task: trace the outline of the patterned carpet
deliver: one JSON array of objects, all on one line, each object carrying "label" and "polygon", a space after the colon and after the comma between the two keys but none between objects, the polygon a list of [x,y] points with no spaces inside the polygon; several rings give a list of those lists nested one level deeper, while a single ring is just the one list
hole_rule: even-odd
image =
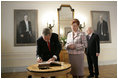
[{"label": "patterned carpet", "polygon": [[[111,65],[99,66],[99,74],[100,72],[99,78],[117,78],[117,65],[115,64],[116,65]],[[2,73],[1,76],[3,78],[27,78],[27,72],[14,72],[10,73]],[[85,79],[89,74],[88,68],[86,66],[85,69],[85,77],[84,75]],[[72,78],[72,76],[70,73],[69,77]],[[61,76],[58,78],[63,78]]]}]

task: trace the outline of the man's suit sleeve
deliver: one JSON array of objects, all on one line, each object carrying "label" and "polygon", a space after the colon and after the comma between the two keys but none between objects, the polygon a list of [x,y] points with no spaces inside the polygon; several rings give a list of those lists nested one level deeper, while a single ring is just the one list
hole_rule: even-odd
[{"label": "man's suit sleeve", "polygon": [[[88,46],[85,48],[85,53],[87,53],[87,50]],[[86,41],[88,38],[88,36],[86,36]],[[88,45],[88,41],[87,44]]]},{"label": "man's suit sleeve", "polygon": [[96,35],[96,40],[95,38],[96,42],[96,53],[100,53],[100,40],[98,35]]},{"label": "man's suit sleeve", "polygon": [[31,33],[32,35],[32,25],[30,20],[29,23]]},{"label": "man's suit sleeve", "polygon": [[19,34],[22,34],[22,28],[23,24],[22,20],[19,24],[19,26],[18,30]]},{"label": "man's suit sleeve", "polygon": [[56,33],[55,38],[55,44],[56,50],[55,51],[55,55],[59,57],[59,54],[62,48],[58,38],[58,35]]},{"label": "man's suit sleeve", "polygon": [[99,21],[97,24],[97,30],[96,31],[98,35],[99,33]]},{"label": "man's suit sleeve", "polygon": [[104,29],[105,31],[104,30],[105,34],[108,34],[108,25],[106,21],[105,23],[105,27],[107,28]]},{"label": "man's suit sleeve", "polygon": [[42,58],[41,47],[41,45],[39,41],[37,39],[37,48],[36,55],[37,59],[38,57]]}]

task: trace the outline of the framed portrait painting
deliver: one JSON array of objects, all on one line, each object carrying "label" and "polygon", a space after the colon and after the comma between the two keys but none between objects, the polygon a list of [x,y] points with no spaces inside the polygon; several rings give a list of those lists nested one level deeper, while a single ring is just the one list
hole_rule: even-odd
[{"label": "framed portrait painting", "polygon": [[24,10],[20,10],[16,9],[18,10],[14,10],[14,45],[17,46],[32,46],[36,45],[36,41],[38,36],[38,22],[37,24],[38,20],[37,17],[38,19],[38,10],[26,10],[22,9]]},{"label": "framed portrait painting", "polygon": [[111,43],[111,35],[110,22],[110,16],[109,11],[91,11],[91,12],[92,26],[94,30],[94,33],[97,33],[100,39],[100,42],[103,43]]}]

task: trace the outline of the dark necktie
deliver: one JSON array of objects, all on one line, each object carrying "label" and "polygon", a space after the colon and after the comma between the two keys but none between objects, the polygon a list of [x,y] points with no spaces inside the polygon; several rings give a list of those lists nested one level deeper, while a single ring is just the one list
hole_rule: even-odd
[{"label": "dark necktie", "polygon": [[51,51],[50,46],[50,42],[48,40],[47,44],[48,42],[48,47],[49,51]]}]

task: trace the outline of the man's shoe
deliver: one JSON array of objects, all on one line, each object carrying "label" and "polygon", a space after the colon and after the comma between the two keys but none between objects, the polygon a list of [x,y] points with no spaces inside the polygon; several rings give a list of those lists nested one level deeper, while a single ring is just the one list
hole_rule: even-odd
[{"label": "man's shoe", "polygon": [[77,76],[73,76],[73,78],[77,78]]},{"label": "man's shoe", "polygon": [[98,78],[98,75],[95,75],[95,78]]},{"label": "man's shoe", "polygon": [[55,76],[51,76],[51,78],[57,78]]},{"label": "man's shoe", "polygon": [[87,76],[87,78],[91,78],[95,76],[94,75],[91,75]]}]

